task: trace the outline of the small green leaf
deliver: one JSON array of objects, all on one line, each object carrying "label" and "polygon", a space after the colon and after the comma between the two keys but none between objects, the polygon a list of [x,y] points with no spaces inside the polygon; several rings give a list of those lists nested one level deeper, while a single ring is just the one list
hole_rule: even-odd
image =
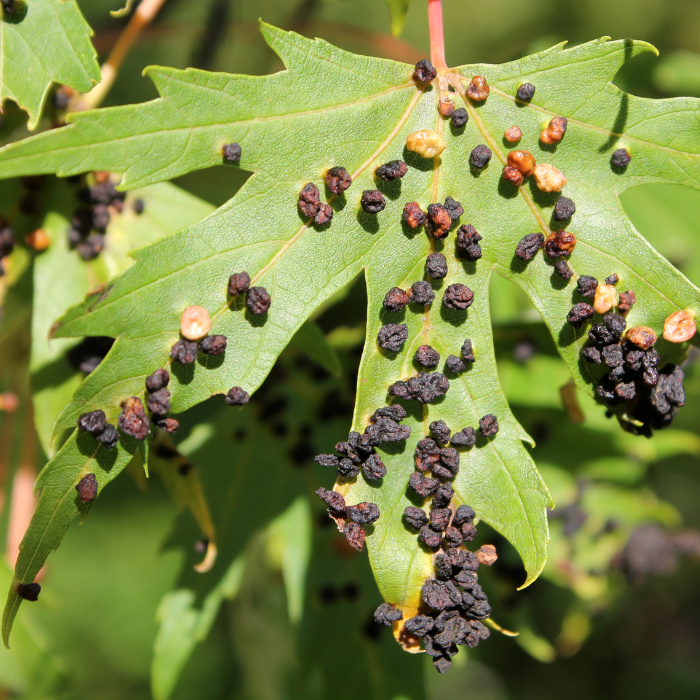
[{"label": "small green leaf", "polygon": [[[283,561],[287,554],[277,558],[289,583],[289,601],[296,615],[302,610],[304,575],[308,564],[310,528],[308,506],[301,494],[308,494],[305,482],[299,480],[297,473],[286,466],[289,439],[270,430],[259,411],[255,397],[244,411],[219,410],[199,417],[196,428],[178,446],[179,456],[170,449],[164,451],[167,457],[160,457],[156,446],[150,451],[153,470],[159,472],[168,464],[171,482],[180,478],[181,485],[171,484],[171,490],[185,490],[193,477],[198,479],[208,500],[212,523],[217,532],[218,558],[209,571],[196,570],[202,555],[193,551],[193,544],[201,535],[191,516],[184,514],[178,520],[165,546],[182,550],[186,557],[181,576],[174,590],[163,600],[159,613],[160,624],[152,667],[152,688],[156,700],[170,697],[192,652],[208,635],[223,602],[236,597],[253,541],[264,541],[263,534],[275,527],[276,543],[297,533],[301,538],[294,549],[300,561]],[[298,395],[282,384],[274,394],[274,402],[282,407],[288,405],[284,421],[291,435],[298,431],[298,426],[320,401],[325,389],[314,387],[308,394]],[[301,380],[300,371],[293,362],[285,363],[286,370]],[[273,524],[276,517],[282,517],[289,531],[284,533]],[[329,434],[328,423],[313,429]],[[323,379],[337,388],[337,379]],[[275,475],[268,480],[261,479],[261,474]],[[289,617],[293,610],[289,608],[284,617]],[[206,405],[194,410],[205,412]],[[180,471],[185,463],[191,468]]]},{"label": "small green leaf", "polygon": [[28,129],[34,129],[37,125],[45,98],[53,82],[69,85],[80,92],[89,92],[100,80],[100,71],[95,51],[90,40],[92,31],[82,16],[75,0],[22,0],[17,2],[16,15],[1,14],[0,19],[0,108],[5,99],[11,99],[29,113]]},{"label": "small green leaf", "polygon": [[183,669],[196,645],[204,640],[209,632],[223,601],[233,599],[238,591],[245,568],[245,557],[239,556],[231,564],[217,587],[209,593],[201,608],[197,604],[195,592],[189,589],[177,589],[167,594],[163,599],[157,613],[157,620],[160,625],[154,648],[154,654],[151,669],[151,687],[155,700],[167,700],[173,691]]},{"label": "small green leaf", "polygon": [[392,21],[392,34],[396,36],[400,35],[405,23],[411,0],[386,0],[390,9]]},{"label": "small green leaf", "polygon": [[272,522],[268,531],[268,553],[274,566],[281,570],[286,590],[288,612],[291,623],[301,622],[306,585],[306,576],[311,554],[312,525],[310,505],[307,499],[300,497],[282,514]]}]

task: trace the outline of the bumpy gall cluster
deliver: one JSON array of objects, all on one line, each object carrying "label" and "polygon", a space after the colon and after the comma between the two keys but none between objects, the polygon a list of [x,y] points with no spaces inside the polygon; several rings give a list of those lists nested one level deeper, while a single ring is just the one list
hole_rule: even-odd
[{"label": "bumpy gall cluster", "polygon": [[351,176],[345,168],[341,166],[337,166],[328,170],[325,177],[325,183],[331,193],[335,195],[339,195],[346,191],[350,186],[352,182]]},{"label": "bumpy gall cluster", "polygon": [[81,432],[86,432],[96,439],[108,449],[112,449],[117,444],[119,437],[118,432],[113,425],[107,423],[105,413],[101,410],[91,411],[80,416],[78,422],[78,427]]},{"label": "bumpy gall cluster", "polygon": [[[402,632],[409,640],[422,641],[424,651],[433,658],[433,666],[442,674],[449,669],[459,646],[476,647],[479,642],[488,638],[490,633],[482,621],[488,618],[491,612],[487,597],[479,584],[477,571],[480,564],[490,565],[496,561],[496,548],[488,544],[475,553],[464,547],[463,542],[471,542],[477,534],[474,522],[476,514],[467,504],[454,509],[450,507],[454,492],[449,482],[441,483],[436,479],[429,479],[418,473],[422,483],[438,482],[427,491],[423,490],[420,495],[434,493],[429,515],[420,507],[408,506],[404,512],[404,521],[409,528],[418,532],[418,537],[423,545],[435,551],[442,549],[435,557],[435,578],[430,579],[423,585],[421,593],[422,604],[418,614],[404,622]],[[440,451],[432,440],[424,440],[419,459],[430,465],[440,465]],[[386,608],[376,611],[379,624],[390,624],[403,619],[391,605]],[[436,430],[441,431],[443,439],[450,433],[436,424]]]},{"label": "bumpy gall cluster", "polygon": [[547,126],[542,132],[539,139],[545,144],[551,145],[560,141],[563,137],[567,130],[568,123],[566,118],[560,117],[556,117],[551,120]]},{"label": "bumpy gall cluster", "polygon": [[93,473],[90,473],[80,479],[75,488],[81,501],[84,503],[88,503],[94,501],[98,492],[98,484],[96,477]]},{"label": "bumpy gall cluster", "polygon": [[67,234],[70,247],[76,250],[81,257],[87,261],[93,260],[101,253],[105,246],[105,237],[111,219],[114,214],[120,213],[123,209],[126,193],[118,192],[108,173],[96,171],[93,175],[96,184],[89,186],[85,184],[75,191],[76,199],[81,203],[73,212],[70,225]]},{"label": "bumpy gall cluster", "polygon": [[434,80],[437,76],[437,71],[428,59],[417,62],[415,65],[413,76],[415,80],[421,83],[428,83]]},{"label": "bumpy gall cluster", "polygon": [[329,204],[321,201],[318,187],[312,183],[307,183],[302,189],[299,194],[298,205],[299,210],[305,218],[312,219],[314,224],[321,226],[330,222],[333,217],[333,211]]},{"label": "bumpy gall cluster", "polygon": [[222,155],[225,163],[239,164],[242,156],[242,149],[239,143],[230,143],[222,146]]}]

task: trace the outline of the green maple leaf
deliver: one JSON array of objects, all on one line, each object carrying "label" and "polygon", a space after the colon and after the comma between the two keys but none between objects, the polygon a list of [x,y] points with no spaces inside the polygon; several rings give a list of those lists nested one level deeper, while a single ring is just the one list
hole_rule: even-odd
[{"label": "green maple leaf", "polygon": [[0,107],[5,99],[11,99],[29,113],[28,129],[34,129],[38,122],[46,95],[53,82],[69,85],[81,92],[89,92],[100,80],[100,70],[90,38],[93,32],[82,16],[75,0],[43,0],[36,2],[17,1],[15,15],[3,14],[0,18]]},{"label": "green maple leaf", "polygon": [[[498,381],[488,308],[489,277],[494,271],[521,286],[540,311],[579,387],[590,392],[594,377],[578,364],[586,330],[576,332],[564,321],[575,297],[573,282],[563,283],[540,254],[525,267],[513,255],[519,239],[535,230],[548,234],[554,197],[544,195],[531,183],[513,189],[502,180],[500,165],[505,162],[504,130],[517,123],[524,133],[519,145],[565,172],[569,183],[564,191],[579,207],[569,228],[579,239],[570,263],[575,273],[605,278],[614,272],[639,298],[628,318],[631,325],[648,325],[660,333],[666,315],[681,308],[700,310],[700,292],[636,233],[618,201],[618,193],[635,184],[673,181],[698,188],[698,101],[689,99],[650,101],[623,94],[610,82],[624,61],[653,48],[644,43],[596,41],[564,51],[562,46],[502,66],[478,65],[452,69],[452,81],[461,92],[474,74],[485,75],[492,90],[486,103],[463,102],[471,117],[467,127],[455,132],[436,110],[438,90],[415,86],[410,65],[349,54],[327,44],[263,25],[263,34],[288,68],[272,76],[252,77],[158,68],[147,70],[162,96],[151,102],[72,115],[68,126],[0,150],[0,176],[53,172],[68,175],[95,169],[122,172],[124,187],[142,186],[220,163],[222,145],[238,141],[244,150],[240,166],[254,173],[233,199],[209,217],[135,253],[136,265],[115,279],[107,291],[90,297],[62,317],[55,336],[111,335],[117,339],[108,357],[85,381],[56,422],[55,431],[74,426],[79,413],[101,408],[114,423],[124,398],[144,395],[144,378],[160,366],[170,366],[173,412],[178,413],[235,385],[254,392],[278,355],[314,310],[364,269],[369,293],[367,340],[361,364],[353,429],[362,432],[374,410],[386,403],[388,386],[417,373],[411,361],[417,346],[427,341],[444,357],[458,353],[464,339],[471,338],[477,360],[469,371],[450,377],[451,387],[443,401],[423,407],[408,404],[411,436],[404,444],[380,451],[388,472],[380,488],[358,479],[341,487],[349,504],[365,500],[378,504],[382,514],[366,538],[370,558],[382,596],[410,613],[417,606],[422,582],[433,572],[432,558],[402,522],[414,449],[432,420],[444,419],[453,430],[476,425],[481,415],[495,413],[502,429],[493,440],[461,454],[461,469],[454,481],[456,501],[471,504],[478,516],[508,538],[521,555],[530,584],[546,561],[548,492],[522,442],[529,439],[512,415]],[[409,235],[400,222],[404,203],[415,199],[424,208],[450,195],[464,205],[461,222],[473,224],[482,235],[483,258],[471,264],[456,256],[453,233],[443,245],[450,271],[443,283],[433,282],[437,297],[431,308],[407,307],[403,317],[409,337],[399,354],[380,352],[375,340],[380,326],[390,320],[380,302],[391,286],[407,287],[424,276],[424,258],[437,245],[422,233]],[[194,303],[207,308],[213,320],[212,332],[227,335],[230,343],[223,363],[201,359],[194,365],[170,365],[169,349],[178,338],[181,311]],[[297,193],[309,180],[321,185],[326,169],[343,164],[354,178],[345,196],[331,200],[336,214],[328,228],[313,227],[297,213]],[[272,307],[265,317],[250,317],[240,302],[228,303],[226,287],[229,274],[244,269],[272,295]],[[373,172],[378,165],[400,157],[410,165],[408,176],[385,189],[388,206],[378,215],[363,214],[359,202],[362,190],[376,188]],[[405,150],[406,135],[423,128],[441,132],[448,145],[439,159],[425,160]],[[446,286],[466,282],[476,297],[467,314],[448,310],[440,302]],[[567,116],[570,130],[557,148],[541,145],[538,135],[553,116]],[[469,153],[477,144],[488,144],[495,156],[482,173],[470,172]],[[624,174],[610,168],[610,153],[624,145],[634,158]],[[514,99],[522,82],[535,83],[538,92],[529,106]],[[18,600],[13,587],[3,627],[6,640]],[[659,342],[662,364],[687,349]],[[60,453],[46,468],[48,474],[62,468]],[[15,582],[32,580],[19,570]]]}]

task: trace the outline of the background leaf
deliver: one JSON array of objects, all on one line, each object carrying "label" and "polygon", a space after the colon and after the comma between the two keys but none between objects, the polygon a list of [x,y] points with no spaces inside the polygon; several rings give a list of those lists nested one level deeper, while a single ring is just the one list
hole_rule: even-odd
[{"label": "background leaf", "polygon": [[394,36],[400,35],[405,23],[411,0],[387,0],[391,14],[392,20],[392,32]]},{"label": "background leaf", "polygon": [[4,13],[0,20],[0,107],[6,99],[11,99],[29,113],[29,130],[37,126],[43,103],[53,82],[69,85],[80,92],[87,92],[100,81],[100,71],[90,39],[92,31],[83,18],[75,0],[43,0],[36,2],[17,2],[17,14],[11,15]]},{"label": "background leaf", "polygon": [[[183,482],[196,472],[209,499],[219,553],[212,571],[197,573],[192,565],[203,557],[192,546],[202,535],[190,516],[182,513],[168,538],[167,547],[188,553],[177,587],[162,600],[159,616],[161,624],[155,646],[152,685],[156,699],[169,698],[196,648],[210,634],[222,606],[238,595],[250,559],[265,554],[266,567],[282,571],[287,589],[285,620],[298,621],[308,595],[306,581],[311,533],[308,480],[298,478],[298,469],[307,467],[309,458],[327,440],[342,436],[343,418],[322,410],[320,419],[312,423],[308,418],[319,410],[326,395],[345,397],[350,393],[341,381],[308,362],[298,349],[291,347],[284,352],[271,376],[244,411],[221,410],[220,402],[208,402],[183,415],[178,437],[178,453],[156,447],[150,451],[155,472],[159,461],[176,466],[190,465]],[[314,464],[318,477],[323,470]]]},{"label": "background leaf", "polygon": [[321,330],[314,321],[308,319],[293,336],[291,343],[298,349],[305,353],[327,371],[334,376],[340,376],[342,371],[341,363],[334,349],[330,344]]},{"label": "background leaf", "polygon": [[308,501],[299,497],[286,511],[273,521],[269,529],[267,546],[270,559],[282,572],[287,598],[287,604],[290,621],[298,624],[302,617],[307,572],[311,550],[311,539],[312,535],[311,512]]}]

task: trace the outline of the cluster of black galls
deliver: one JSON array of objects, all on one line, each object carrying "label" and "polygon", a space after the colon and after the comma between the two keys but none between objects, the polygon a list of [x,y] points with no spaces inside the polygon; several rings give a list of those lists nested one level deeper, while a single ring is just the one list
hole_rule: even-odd
[{"label": "cluster of black galls", "polygon": [[[384,443],[393,443],[406,440],[411,434],[410,427],[401,425],[407,414],[404,408],[398,404],[380,408],[372,415],[370,424],[363,433],[350,432],[347,441],[337,443],[335,449],[342,457],[330,454],[320,454],[315,457],[315,461],[323,466],[336,468],[338,476],[345,479],[357,478],[361,470],[366,480],[373,482],[380,481],[386,474],[387,470],[375,448]],[[361,523],[356,519],[350,518],[351,522],[345,526],[344,533],[350,544],[359,551],[363,548],[365,533],[353,525],[372,523],[379,517],[379,510],[376,504],[372,504],[377,516]],[[316,493],[329,505],[329,513],[336,518],[344,517],[346,506],[339,493],[321,488]]]},{"label": "cluster of black galls", "polygon": [[[159,428],[171,433],[177,432],[179,421],[169,417],[171,395],[168,387],[170,376],[167,370],[159,368],[146,378],[147,399],[146,404],[153,423]],[[185,365],[194,363],[200,351],[203,355],[214,357],[224,353],[227,346],[227,338],[221,334],[209,335],[198,341],[181,338],[171,347],[171,357],[174,362]],[[270,308],[270,297],[264,287],[250,287],[250,276],[244,271],[230,276],[228,284],[228,293],[233,299],[245,294],[247,309],[253,314],[260,315]],[[150,432],[149,420],[141,400],[134,396],[122,403],[122,411],[118,420],[119,429],[125,434],[139,440],[144,440]],[[97,410],[80,415],[78,424],[79,429],[90,434],[108,449],[112,449],[118,442],[119,434],[114,426],[106,422],[104,410]],[[230,388],[225,397],[226,404],[233,406],[242,406],[248,403],[250,397],[247,391],[238,386]],[[85,371],[95,368],[86,366]],[[102,358],[98,357],[95,367]]]},{"label": "cluster of black galls", "polygon": [[[487,440],[494,437],[499,429],[497,418],[490,413],[480,419],[478,433],[471,425],[453,433],[443,420],[433,421],[430,425],[431,437],[423,438],[417,443],[414,456],[415,471],[409,479],[409,488],[423,499],[433,496],[433,508],[446,508],[452,498],[454,492],[449,482],[457,476],[460,466],[460,456],[457,447],[471,449],[476,444],[478,435]],[[437,520],[431,516],[431,521],[419,522],[421,510],[413,507],[408,507],[404,513],[408,523],[419,529],[419,538],[427,547],[440,547],[443,535],[451,542],[450,546],[457,546],[461,541],[458,534],[447,530],[445,519]],[[435,511],[435,517],[448,514],[444,511]],[[432,477],[425,475],[431,471]],[[448,441],[451,447],[446,447]]]},{"label": "cluster of black galls", "polygon": [[[67,233],[70,246],[86,261],[95,259],[104,249],[106,232],[111,218],[110,207],[117,212],[122,211],[126,193],[117,191],[111,180],[107,179],[92,186],[84,186],[76,191],[76,198],[83,203],[74,210]],[[143,202],[139,200],[139,204],[135,205],[135,210],[140,213],[143,209]]]},{"label": "cluster of black galls", "polygon": [[114,425],[107,423],[104,411],[100,410],[96,410],[81,415],[78,420],[78,427],[80,431],[89,433],[108,449],[112,449],[117,443],[119,439],[119,434]]},{"label": "cluster of black galls", "polygon": [[[173,361],[183,365],[193,364],[196,360],[199,352],[207,356],[213,357],[223,354],[227,346],[227,339],[225,335],[216,334],[207,336],[199,341],[195,341],[182,338],[171,347],[171,357]],[[232,387],[226,395],[225,400],[228,405],[241,406],[247,404],[250,398],[248,392],[240,387]]]},{"label": "cluster of black galls", "polygon": [[625,317],[610,312],[603,317],[603,323],[592,324],[588,334],[589,344],[580,351],[585,362],[608,367],[609,371],[599,380],[596,389],[597,398],[611,408],[625,406],[625,412],[635,421],[623,423],[624,427],[635,434],[651,437],[652,431],[668,427],[685,401],[683,382],[684,374],[680,367],[670,363],[658,370],[659,356],[654,346],[640,347],[628,339],[622,340],[626,325]]},{"label": "cluster of black galls", "polygon": [[[445,395],[450,386],[447,377],[439,372],[421,372],[405,381],[398,381],[389,387],[389,394],[405,400],[415,400],[422,404],[430,403]],[[431,205],[426,216],[414,202],[407,204],[404,213],[404,220],[413,228],[426,223],[434,236],[439,232],[438,238],[446,236],[452,222],[464,213],[460,203],[448,196],[444,205]],[[387,292],[383,301],[383,307],[389,313],[400,313],[407,305],[430,306],[434,301],[435,293],[429,281],[417,280],[408,291],[395,286]],[[388,352],[399,352],[408,338],[408,328],[406,324],[387,323],[378,330],[377,341],[380,348]],[[472,290],[459,282],[447,287],[443,295],[443,304],[447,309],[462,311],[470,307],[475,299]],[[481,258],[481,252],[478,242],[482,238],[472,226],[462,226],[458,232],[457,250],[474,259]],[[461,349],[461,356],[450,354],[445,361],[445,370],[457,375],[475,360],[471,341],[466,339]],[[447,274],[447,263],[444,253],[434,252],[427,257],[425,265],[426,275],[434,279],[443,279]],[[420,367],[430,369],[437,367],[440,361],[440,355],[431,345],[421,345],[414,354],[414,363]]]},{"label": "cluster of black galls", "polygon": [[[148,395],[146,401],[146,406],[151,415],[152,422],[159,428],[172,433],[179,428],[178,422],[166,415],[170,409],[170,393],[167,387],[170,378],[167,370],[159,369],[145,379],[145,383]],[[121,404],[122,410],[118,418],[117,424],[122,433],[138,440],[145,440],[150,431],[150,423],[140,397],[132,396]],[[80,415],[78,422],[79,431],[88,433],[108,449],[114,448],[119,440],[119,432],[115,426],[107,422],[104,411],[96,410]]]},{"label": "cluster of black galls", "polygon": [[209,335],[198,341],[193,341],[183,338],[177,341],[171,348],[171,358],[175,361],[184,365],[191,364],[195,362],[200,351],[205,355],[212,356],[218,356],[225,352],[227,345],[227,338],[219,334],[214,335]]},{"label": "cluster of black galls", "polygon": [[[152,422],[158,427],[168,432],[175,433],[179,426],[178,421],[166,416],[170,409],[170,393],[167,388],[170,378],[169,373],[163,369],[158,369],[146,378],[145,383],[147,393],[146,406],[151,415]],[[122,409],[117,422],[119,430],[123,433],[138,440],[145,440],[150,431],[149,420],[140,397],[132,396],[121,404]],[[88,433],[108,449],[114,448],[119,441],[119,432],[115,426],[107,422],[105,413],[101,409],[81,414],[78,421],[79,431]]]},{"label": "cluster of black galls", "polygon": [[[232,301],[240,297],[245,298],[246,308],[251,315],[259,316],[267,312],[271,305],[271,297],[264,287],[250,287],[251,278],[247,271],[241,271],[230,276],[228,283],[228,294]],[[227,339],[224,335],[217,334],[207,336],[199,341],[195,341],[182,338],[173,345],[171,351],[171,357],[174,361],[184,365],[192,364],[196,361],[199,352],[208,356],[217,356],[223,354],[227,346]],[[247,404],[250,398],[248,392],[239,387],[233,387],[226,395],[226,404],[240,406]]]},{"label": "cluster of black galls", "polygon": [[[422,587],[422,612],[406,621],[404,625],[404,632],[415,638],[422,638],[425,652],[433,658],[433,665],[440,673],[444,673],[451,667],[451,660],[458,652],[458,646],[463,645],[472,648],[490,636],[490,631],[481,621],[486,619],[492,614],[487,597],[479,583],[477,572],[480,562],[477,554],[461,547],[463,540],[472,541],[476,535],[474,523],[475,513],[468,505],[462,505],[454,512],[449,507],[451,496],[450,489],[435,495],[430,513],[430,523],[446,532],[442,545],[444,550],[435,557],[436,578],[428,580]],[[375,622],[386,625],[402,619],[402,613],[389,604],[385,603],[378,607],[375,613]],[[421,508],[408,507],[403,515],[410,527],[417,529],[426,527],[429,518]]]},{"label": "cluster of black galls", "polygon": [[232,300],[244,295],[247,309],[253,315],[261,315],[267,312],[271,305],[271,298],[265,287],[250,287],[251,279],[247,271],[231,274],[228,284],[228,294]]}]

